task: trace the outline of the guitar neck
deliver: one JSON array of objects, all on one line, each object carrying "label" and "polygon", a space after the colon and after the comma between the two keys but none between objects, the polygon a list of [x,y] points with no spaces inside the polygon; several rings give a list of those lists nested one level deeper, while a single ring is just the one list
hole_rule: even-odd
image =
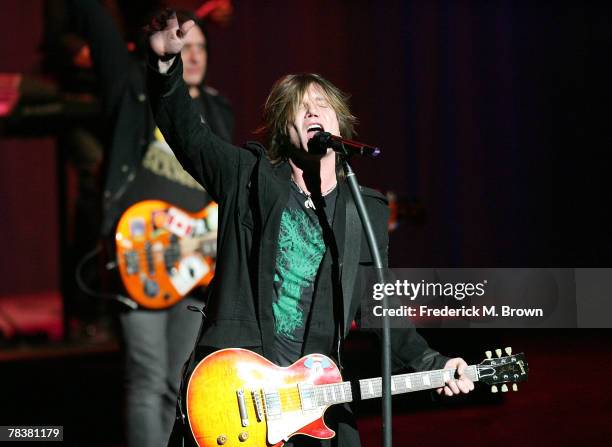
[{"label": "guitar neck", "polygon": [[[397,375],[391,376],[391,390],[393,395],[439,388],[444,386],[447,381],[455,377],[456,369],[441,369],[422,372]],[[357,400],[352,394],[352,389],[351,382],[342,382],[340,383],[319,385],[314,388],[314,397],[319,404],[324,405],[338,404]],[[359,380],[360,400],[382,397],[382,377]],[[471,365],[466,368],[465,375],[474,382],[478,381],[477,365]]]},{"label": "guitar neck", "polygon": [[[393,395],[438,388],[443,387],[447,381],[454,378],[456,373],[456,369],[441,369],[415,373],[396,375],[391,377],[391,390]],[[368,399],[382,397],[382,378],[378,377],[379,378],[363,379],[359,381],[361,399]],[[477,365],[472,365],[467,367],[464,374],[474,382],[478,380]]]},{"label": "guitar neck", "polygon": [[192,254],[198,252],[205,256],[216,256],[217,246],[216,248],[217,238],[217,232],[215,231],[202,236],[191,238],[182,238],[179,243],[180,254],[184,256],[185,255]]}]

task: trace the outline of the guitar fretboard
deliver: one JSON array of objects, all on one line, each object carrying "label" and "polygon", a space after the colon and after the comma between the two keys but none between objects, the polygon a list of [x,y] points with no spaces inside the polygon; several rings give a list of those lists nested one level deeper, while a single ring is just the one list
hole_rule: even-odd
[{"label": "guitar fretboard", "polygon": [[350,381],[330,384],[320,385],[313,387],[314,398],[317,406],[322,406],[353,401],[352,391]]},{"label": "guitar fretboard", "polygon": [[[456,369],[443,369],[437,370],[392,376],[391,381],[391,388],[392,394],[399,394],[443,387],[447,381],[453,379],[456,373]],[[361,399],[377,398],[382,396],[382,378],[364,379],[359,381],[360,389]],[[475,364],[466,368],[465,375],[473,381],[477,381],[478,377]]]},{"label": "guitar fretboard", "polygon": [[[391,390],[393,395],[438,388],[442,387],[447,382],[455,377],[456,369],[442,369],[429,371],[397,375],[391,377]],[[354,401],[350,382],[342,382],[340,383],[320,385],[313,388],[313,396],[318,405],[323,406]],[[382,378],[361,379],[359,382],[360,399],[366,399],[377,398],[382,396]],[[465,375],[474,382],[478,380],[477,366],[473,365],[466,368]]]}]

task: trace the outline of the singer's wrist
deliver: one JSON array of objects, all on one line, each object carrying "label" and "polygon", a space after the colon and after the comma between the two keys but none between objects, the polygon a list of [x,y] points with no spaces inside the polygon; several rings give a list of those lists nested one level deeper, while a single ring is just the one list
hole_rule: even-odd
[{"label": "singer's wrist", "polygon": [[173,64],[175,56],[177,55],[175,55],[170,58],[165,60],[159,59],[158,62],[158,69],[161,74],[166,74],[169,70]]}]

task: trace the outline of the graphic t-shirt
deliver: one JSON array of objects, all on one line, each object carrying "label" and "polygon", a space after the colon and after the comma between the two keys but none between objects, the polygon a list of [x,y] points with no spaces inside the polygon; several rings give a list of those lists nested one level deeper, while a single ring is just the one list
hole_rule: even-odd
[{"label": "graphic t-shirt", "polygon": [[[162,200],[191,212],[197,212],[206,206],[211,200],[203,187],[184,170],[157,127],[149,137],[149,144],[133,180],[128,186],[120,201],[121,209],[126,209],[134,203],[149,199]],[[229,124],[223,124],[221,117],[217,117],[212,121],[206,120],[214,133],[227,140],[229,136]],[[203,120],[213,112],[206,107],[204,95],[193,101]]]},{"label": "graphic t-shirt", "polygon": [[[273,311],[275,323],[275,344],[276,362],[282,366],[288,366],[301,357],[306,326],[312,305],[316,280],[320,265],[326,250],[321,225],[311,200],[292,183],[290,196],[281,218],[274,282]],[[324,210],[327,223],[331,228],[338,189],[335,189],[324,197],[325,206]]]},{"label": "graphic t-shirt", "polygon": [[160,131],[156,128],[151,142],[142,160],[141,167],[136,173],[134,180],[129,186],[121,201],[121,206],[125,209],[134,203],[149,199],[162,200],[192,212],[199,211],[211,200],[200,184],[195,180],[183,169],[163,137]]}]

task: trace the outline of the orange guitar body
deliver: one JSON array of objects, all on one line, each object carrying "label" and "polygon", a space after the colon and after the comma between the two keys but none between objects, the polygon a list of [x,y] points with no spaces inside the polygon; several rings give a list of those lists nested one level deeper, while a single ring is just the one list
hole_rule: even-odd
[{"label": "orange guitar body", "polygon": [[195,287],[209,284],[213,277],[216,251],[216,222],[214,231],[208,230],[206,219],[212,217],[212,212],[216,221],[216,203],[198,212],[192,213],[177,208],[166,202],[157,200],[147,200],[136,203],[125,211],[118,223],[115,236],[116,255],[120,274],[123,284],[129,296],[141,306],[151,309],[162,309],[174,305]]},{"label": "orange guitar body", "polygon": [[[187,410],[189,422],[194,439],[199,447],[213,447],[221,445],[228,447],[249,447],[282,446],[289,437],[298,433],[321,439],[331,438],[336,434],[323,422],[323,414],[328,406],[314,406],[305,411],[303,399],[301,399],[298,384],[317,385],[343,382],[340,373],[332,360],[320,353],[305,356],[289,367],[279,367],[257,354],[244,349],[224,349],[209,355],[199,363],[192,373],[187,390]],[[278,405],[279,415],[274,407],[275,401]],[[258,407],[263,411],[258,417]],[[242,399],[243,411],[239,410]]]}]

